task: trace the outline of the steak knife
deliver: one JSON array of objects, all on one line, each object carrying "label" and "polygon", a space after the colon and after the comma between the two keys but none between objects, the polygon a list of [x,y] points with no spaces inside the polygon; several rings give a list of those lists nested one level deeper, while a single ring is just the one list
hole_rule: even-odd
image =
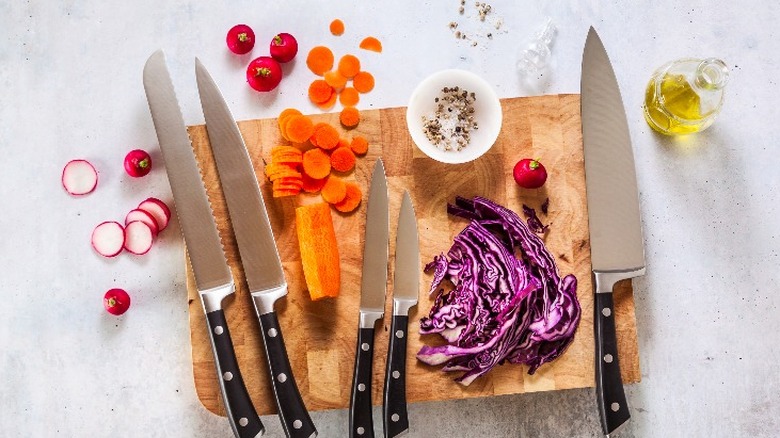
[{"label": "steak knife", "polygon": [[252,162],[237,125],[215,82],[201,62],[196,59],[196,79],[210,143],[214,156],[246,279],[260,324],[273,389],[280,419],[287,437],[304,438],[317,436],[317,432],[303,401],[295,381],[284,342],[274,303],[287,294],[287,284],[269,220]]},{"label": "steak knife", "polygon": [[175,208],[185,242],[188,257],[206,316],[223,401],[235,436],[241,438],[253,438],[263,434],[264,427],[251,401],[239,369],[222,305],[223,299],[234,292],[234,282],[226,260],[223,248],[205,189],[162,51],[156,51],[146,62],[143,73],[144,88],[172,190]]},{"label": "steak knife", "polygon": [[420,263],[418,233],[414,209],[408,191],[405,191],[400,210],[396,239],[395,268],[393,284],[393,309],[384,386],[383,414],[384,436],[390,438],[400,435],[409,429],[409,424],[406,399],[406,355],[408,331],[408,319],[409,309],[418,303]]},{"label": "steak knife", "polygon": [[619,367],[613,299],[613,288],[618,281],[644,275],[645,262],[636,174],[628,125],[616,77],[603,44],[595,30],[591,26],[583,52],[581,87],[581,107],[587,195],[595,301],[594,329],[596,350],[595,361],[597,399],[603,431],[607,437],[611,436],[626,424],[630,418]]},{"label": "steak knife", "polygon": [[361,286],[361,297],[359,313],[359,326],[351,395],[349,419],[349,438],[367,437],[374,438],[372,411],[372,376],[375,323],[383,318],[387,278],[389,224],[387,184],[382,160],[378,159],[374,167],[370,185],[366,217]]}]

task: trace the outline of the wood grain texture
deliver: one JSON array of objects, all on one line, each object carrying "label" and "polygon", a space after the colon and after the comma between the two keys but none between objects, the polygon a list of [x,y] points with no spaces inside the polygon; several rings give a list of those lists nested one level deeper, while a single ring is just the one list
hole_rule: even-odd
[{"label": "wood grain texture", "polygon": [[[540,217],[552,226],[544,239],[562,274],[574,273],[578,280],[578,296],[584,313],[574,342],[559,360],[543,366],[531,377],[524,366],[503,364],[465,388],[451,380],[460,374],[447,374],[417,361],[415,355],[423,343],[439,343],[438,336],[419,336],[419,317],[428,313],[433,301],[427,293],[431,277],[420,272],[420,302],[410,313],[407,398],[409,402],[464,398],[594,386],[593,301],[587,211],[578,94],[502,99],[503,127],[496,144],[486,155],[470,163],[455,165],[438,163],[426,157],[414,146],[406,128],[404,108],[361,111],[362,123],[353,131],[342,131],[345,138],[363,134],[370,142],[369,152],[345,178],[356,181],[364,190],[364,200],[357,212],[345,215],[332,210],[341,263],[341,295],[336,299],[313,302],[308,298],[299,255],[294,220],[295,206],[321,201],[320,195],[303,195],[293,198],[274,199],[262,173],[263,159],[268,159],[271,147],[286,143],[280,136],[275,119],[245,121],[238,123],[258,174],[289,287],[289,295],[278,302],[276,307],[293,369],[305,403],[310,410],[348,408],[357,331],[366,197],[370,174],[375,158],[384,158],[390,194],[390,259],[386,316],[391,310],[395,232],[403,189],[410,190],[417,215],[423,265],[450,247],[453,238],[467,222],[446,216],[446,204],[457,196],[485,196],[519,213],[523,203],[538,209],[546,197],[550,199],[549,215]],[[259,414],[271,414],[276,412],[257,320],[247,288],[204,125],[189,129],[237,287],[236,294],[225,302],[225,310],[244,379]],[[188,275],[192,353],[195,385],[200,400],[208,410],[224,416],[203,310],[190,272]],[[640,375],[633,296],[630,282],[620,283],[615,298],[620,360],[625,383],[639,382]],[[520,189],[511,178],[514,162],[527,157],[540,158],[548,170],[549,178],[544,188],[533,190]],[[374,366],[373,403],[380,404],[390,320],[387,316],[377,331]],[[314,122],[323,121],[338,127],[338,114],[313,115]]]}]

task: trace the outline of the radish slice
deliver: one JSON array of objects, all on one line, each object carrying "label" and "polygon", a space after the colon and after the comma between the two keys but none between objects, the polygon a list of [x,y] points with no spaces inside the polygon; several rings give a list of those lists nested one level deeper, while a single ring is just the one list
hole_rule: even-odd
[{"label": "radish slice", "polygon": [[67,163],[62,172],[62,185],[69,194],[74,195],[84,195],[90,193],[96,188],[98,180],[97,172],[92,164],[85,160],[77,159]]},{"label": "radish slice", "polygon": [[139,204],[137,208],[145,211],[151,215],[156,221],[159,227],[159,232],[163,231],[168,225],[171,215],[170,209],[168,207],[164,202],[156,198],[148,198]]},{"label": "radish slice", "polygon": [[125,243],[125,230],[119,222],[111,221],[100,223],[93,231],[91,241],[93,247],[97,253],[105,257],[116,257],[122,250]]},{"label": "radish slice", "polygon": [[153,230],[149,225],[141,221],[131,221],[126,226],[124,230],[124,248],[129,252],[133,254],[140,255],[146,254],[151,249],[154,238]]},{"label": "radish slice", "polygon": [[144,210],[140,209],[135,209],[130,211],[127,215],[125,219],[125,225],[127,225],[131,222],[136,221],[140,221],[145,223],[151,228],[154,235],[158,234],[159,226],[156,219],[148,212]]}]

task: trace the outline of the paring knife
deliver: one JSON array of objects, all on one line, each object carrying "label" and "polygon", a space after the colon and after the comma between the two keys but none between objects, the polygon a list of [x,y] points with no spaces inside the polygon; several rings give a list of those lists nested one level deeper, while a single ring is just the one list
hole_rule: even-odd
[{"label": "paring knife", "polygon": [[630,418],[619,367],[613,300],[613,286],[619,281],[645,274],[645,263],[636,175],[631,142],[625,113],[616,77],[602,42],[591,26],[583,52],[581,87],[581,108],[587,196],[591,245],[591,254],[595,294],[594,323],[596,351],[595,364],[598,405],[604,434],[608,437],[625,425]]},{"label": "paring knife", "polygon": [[201,62],[196,59],[196,78],[212,151],[214,155],[233,230],[235,234],[246,279],[260,323],[272,384],[280,418],[287,437],[306,438],[317,436],[317,432],[302,399],[294,378],[274,305],[276,301],[287,294],[287,284],[258,182],[251,160],[237,125],[217,86]]},{"label": "paring knife", "polygon": [[382,161],[378,159],[374,167],[370,185],[366,218],[361,287],[361,297],[359,317],[359,326],[349,414],[349,438],[366,437],[374,437],[372,410],[372,376],[375,322],[383,318],[387,278],[389,223],[387,184]]},{"label": "paring knife", "polygon": [[222,397],[234,435],[241,438],[253,438],[263,434],[264,427],[256,412],[243,381],[236,358],[222,306],[223,299],[234,292],[234,283],[226,259],[209,202],[168,70],[163,52],[157,50],[146,62],[143,73],[143,81],[153,121],[164,159],[174,199],[175,209],[185,241],[188,256],[206,316]]},{"label": "paring knife", "polygon": [[408,190],[404,194],[400,210],[396,240],[395,265],[393,295],[393,310],[384,387],[383,414],[384,436],[390,438],[400,435],[409,429],[409,424],[406,399],[406,355],[408,331],[408,319],[409,309],[418,303],[420,263],[418,233],[414,210]]}]

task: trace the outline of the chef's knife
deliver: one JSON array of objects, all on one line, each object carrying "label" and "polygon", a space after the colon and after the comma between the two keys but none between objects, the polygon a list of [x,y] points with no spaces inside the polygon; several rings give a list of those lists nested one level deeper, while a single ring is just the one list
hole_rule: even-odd
[{"label": "chef's knife", "polygon": [[387,184],[382,161],[378,159],[375,164],[371,180],[367,207],[364,244],[359,317],[359,326],[349,416],[350,438],[365,437],[374,437],[372,410],[372,375],[375,322],[383,318],[387,278],[389,224]]},{"label": "chef's knife", "polygon": [[409,309],[418,303],[420,263],[418,236],[415,214],[409,193],[405,191],[400,210],[396,239],[395,268],[393,284],[393,309],[384,386],[383,414],[384,436],[388,438],[396,437],[408,430],[409,426],[406,398],[406,354],[408,331],[408,319]]},{"label": "chef's knife", "polygon": [[143,73],[143,81],[147,99],[173,193],[175,208],[185,242],[189,259],[206,316],[222,396],[231,426],[236,436],[242,438],[253,438],[263,434],[264,428],[255,410],[244,383],[239,369],[222,306],[223,299],[234,292],[234,283],[226,259],[205,189],[162,51],[156,51],[146,62]]},{"label": "chef's knife", "polygon": [[294,378],[274,305],[276,301],[287,294],[287,284],[269,220],[252,162],[236,123],[216,84],[201,62],[196,59],[196,78],[210,143],[214,156],[246,279],[260,323],[271,379],[280,419],[287,437],[306,438],[316,436],[317,432],[303,401]]},{"label": "chef's knife", "polygon": [[581,93],[581,110],[592,263],[595,297],[594,325],[596,349],[595,362],[598,405],[604,434],[609,437],[629,421],[630,416],[622,383],[618,358],[613,299],[613,286],[619,281],[645,274],[645,263],[636,175],[631,142],[625,113],[616,77],[604,47],[596,31],[591,26],[584,49],[582,64]]}]

